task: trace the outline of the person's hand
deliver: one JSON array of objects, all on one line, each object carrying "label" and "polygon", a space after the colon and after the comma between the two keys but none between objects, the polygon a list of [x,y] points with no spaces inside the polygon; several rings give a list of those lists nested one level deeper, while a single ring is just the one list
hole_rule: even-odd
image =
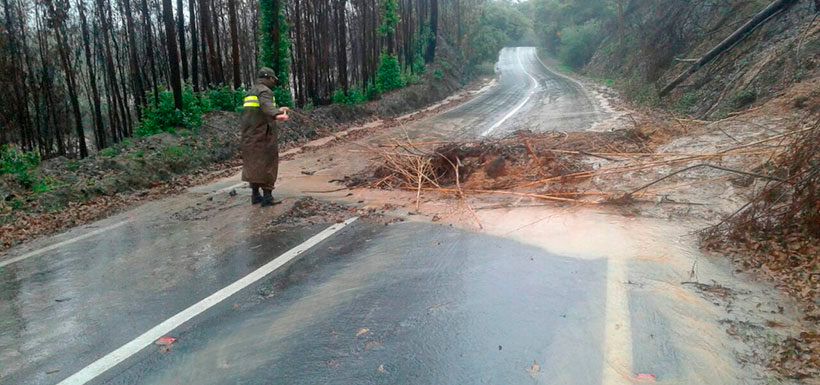
[{"label": "person's hand", "polygon": [[276,120],[281,122],[288,121],[289,119],[289,117],[285,111],[284,113],[276,116]]}]

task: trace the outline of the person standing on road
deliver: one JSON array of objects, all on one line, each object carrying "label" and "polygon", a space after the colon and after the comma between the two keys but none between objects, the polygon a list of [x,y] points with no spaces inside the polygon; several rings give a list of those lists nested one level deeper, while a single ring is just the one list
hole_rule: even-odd
[{"label": "person standing on road", "polygon": [[251,203],[266,207],[282,202],[273,200],[272,192],[278,175],[278,131],[277,122],[283,122],[288,120],[288,108],[284,107],[277,109],[275,99],[272,91],[278,80],[273,70],[269,68],[264,67],[259,70],[256,83],[250,90],[244,101],[244,110],[241,120],[241,150],[243,162],[242,180],[250,183],[252,191]]}]

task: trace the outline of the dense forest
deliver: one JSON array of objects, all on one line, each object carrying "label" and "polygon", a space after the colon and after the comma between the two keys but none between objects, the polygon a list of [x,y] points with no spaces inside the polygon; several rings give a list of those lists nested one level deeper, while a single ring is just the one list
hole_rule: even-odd
[{"label": "dense forest", "polygon": [[[659,101],[657,88],[690,60],[686,54],[705,51],[770,1],[702,0],[687,2],[667,0],[648,2],[625,0],[326,0],[43,0],[30,3],[19,0],[0,0],[0,80],[6,92],[0,93],[0,144],[4,153],[25,151],[33,160],[57,157],[81,158],[133,136],[146,136],[180,127],[198,128],[203,114],[212,110],[235,110],[260,65],[274,68],[283,81],[275,92],[278,104],[307,109],[333,103],[358,104],[379,98],[381,94],[419,82],[431,64],[471,68],[494,62],[501,47],[509,45],[538,46],[569,69],[582,72],[617,86],[631,99],[655,104]],[[728,58],[716,70],[738,67],[732,76],[717,76],[709,71],[699,84],[716,77],[725,83],[723,89],[683,90],[672,95],[674,109],[703,116],[718,116],[771,90],[772,84],[747,84],[739,80],[747,67],[733,64],[739,60],[769,60],[772,71],[783,67],[791,79],[799,79],[811,60],[784,61],[788,55],[772,55],[768,58]],[[816,16],[816,6],[807,1],[787,0],[794,10],[768,24],[762,42],[791,37],[805,56],[817,49],[813,41],[802,42],[793,29]],[[782,82],[783,74],[756,78],[755,82]],[[436,62],[439,50],[446,49],[452,58]],[[694,100],[709,100],[695,107]]]},{"label": "dense forest", "polygon": [[24,151],[42,159],[60,156],[80,158],[132,136],[145,136],[179,127],[197,128],[203,113],[215,109],[235,110],[244,89],[252,84],[257,69],[262,66],[274,67],[282,80],[276,94],[278,104],[307,108],[334,103],[361,103],[415,81],[435,59],[441,44],[452,46],[460,65],[491,57],[506,41],[481,41],[478,27],[491,2],[483,0],[45,0],[41,1],[3,0],[0,33],[0,81],[6,91],[0,94],[0,142],[6,151]]}]

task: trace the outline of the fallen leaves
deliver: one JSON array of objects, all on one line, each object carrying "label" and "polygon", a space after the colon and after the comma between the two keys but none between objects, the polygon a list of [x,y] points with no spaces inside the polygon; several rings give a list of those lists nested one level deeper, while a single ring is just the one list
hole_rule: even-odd
[{"label": "fallen leaves", "polygon": [[159,347],[160,352],[166,353],[171,351],[171,346],[178,340],[174,337],[168,336],[164,336],[160,338],[154,343]]},{"label": "fallen leaves", "polygon": [[820,334],[813,332],[802,332],[796,337],[792,337],[785,340],[778,348],[773,359],[769,362],[769,368],[788,378],[797,379],[817,378],[820,377],[820,356],[817,355],[820,350]]},{"label": "fallen leaves", "polygon": [[534,359],[533,363],[527,370],[531,377],[536,378],[541,372],[541,366]]}]

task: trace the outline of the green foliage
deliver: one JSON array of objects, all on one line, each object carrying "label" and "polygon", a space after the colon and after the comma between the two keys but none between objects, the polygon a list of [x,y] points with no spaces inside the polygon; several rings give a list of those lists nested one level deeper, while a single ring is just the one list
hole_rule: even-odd
[{"label": "green foliage", "polygon": [[120,154],[120,152],[121,152],[119,148],[115,146],[114,146],[103,149],[99,153],[99,155],[103,157],[112,158]]},{"label": "green foliage", "polygon": [[405,85],[408,85],[419,84],[422,82],[422,78],[419,74],[410,72],[407,72],[402,74],[402,78]]},{"label": "green foliage", "polygon": [[[260,65],[273,68],[279,81],[278,85],[272,90],[278,106],[294,107],[289,83],[290,73],[290,30],[286,15],[286,7],[282,6],[287,2],[269,0],[260,0],[259,20],[260,28]],[[280,41],[273,41],[277,33]]]},{"label": "green foliage", "polygon": [[444,74],[440,69],[436,69],[433,73],[433,77],[437,80],[441,80],[444,79]]},{"label": "green foliage", "polygon": [[339,90],[335,91],[332,97],[332,102],[336,104],[352,105],[356,105],[363,104],[368,101],[365,95],[360,89],[354,88],[349,90],[346,96],[343,90]]},{"label": "green foliage", "polygon": [[50,177],[38,178],[32,185],[31,190],[36,194],[42,194],[53,190],[56,184],[56,180]]},{"label": "green foliage", "polygon": [[376,83],[376,87],[379,93],[383,93],[402,88],[407,84],[403,76],[397,56],[388,54],[387,52],[383,52],[380,58],[380,62],[377,70]]},{"label": "green foliage", "polygon": [[183,93],[183,111],[177,110],[174,105],[173,94],[168,90],[159,91],[159,103],[156,105],[150,104],[143,109],[142,119],[135,133],[139,137],[144,137],[164,132],[174,133],[179,127],[192,127],[201,125],[201,115],[211,109],[209,103],[204,103],[196,98],[191,90],[186,88]]},{"label": "green foliage", "polygon": [[376,100],[379,98],[380,94],[376,85],[372,84],[368,84],[366,88],[366,92],[365,92],[367,100],[374,101],[372,100]]},{"label": "green foliage", "polygon": [[562,62],[570,66],[574,69],[579,69],[586,65],[592,57],[600,43],[602,38],[600,24],[596,21],[588,21],[583,24],[569,26],[562,29],[560,33],[561,43],[559,50],[559,57]]},{"label": "green foliage", "polygon": [[9,174],[18,175],[26,173],[37,167],[40,163],[40,156],[35,152],[25,152],[9,145],[0,145],[0,175]]},{"label": "green foliage", "polygon": [[615,2],[596,0],[533,0],[531,13],[534,19],[540,21],[535,26],[535,33],[541,43],[550,53],[559,54],[561,46],[565,44],[564,30],[568,28],[579,27],[590,22],[602,24],[606,24],[615,17]]},{"label": "green foliage", "polygon": [[400,20],[399,15],[399,6],[397,0],[384,0],[381,2],[382,8],[381,10],[382,14],[382,23],[379,27],[378,33],[385,38],[395,34],[397,26]]},{"label": "green foliage", "polygon": [[241,105],[246,94],[245,90],[240,89],[235,91],[227,86],[223,86],[208,91],[207,95],[210,105],[209,107],[213,110],[230,111],[241,111]]},{"label": "green foliage", "polygon": [[683,114],[687,114],[691,112],[692,108],[698,104],[700,98],[697,93],[691,92],[687,92],[679,99],[674,108],[676,112]]},{"label": "green foliage", "polygon": [[346,104],[347,100],[347,96],[344,92],[344,90],[339,89],[334,92],[331,99],[333,104]]},{"label": "green foliage", "polygon": [[39,155],[35,152],[25,152],[9,145],[2,145],[0,148],[0,175],[8,174],[13,175],[18,183],[22,186],[28,188],[33,188],[39,183],[39,179],[35,176],[34,171],[41,161]]},{"label": "green foliage", "polygon": [[416,54],[412,63],[411,67],[411,71],[413,74],[420,75],[424,74],[426,71],[426,67],[423,56],[419,54]]},{"label": "green foliage", "polygon": [[164,132],[174,133],[181,129],[197,130],[202,124],[202,116],[206,113],[216,110],[231,111],[236,111],[245,95],[245,90],[238,90],[234,91],[227,87],[218,88],[204,92],[199,95],[195,94],[191,88],[186,87],[183,93],[183,111],[176,110],[173,99],[173,94],[169,91],[159,91],[159,105],[150,104],[144,109],[141,122],[135,133],[137,137],[144,137]]},{"label": "green foliage", "polygon": [[478,22],[469,33],[469,37],[473,52],[470,62],[476,64],[488,61],[495,62],[501,49],[506,46],[519,45],[532,28],[530,20],[514,4],[503,2],[490,2],[483,11]]},{"label": "green foliage", "polygon": [[749,105],[756,101],[758,96],[756,90],[744,90],[737,93],[733,98],[733,104],[735,108],[741,108]]}]

